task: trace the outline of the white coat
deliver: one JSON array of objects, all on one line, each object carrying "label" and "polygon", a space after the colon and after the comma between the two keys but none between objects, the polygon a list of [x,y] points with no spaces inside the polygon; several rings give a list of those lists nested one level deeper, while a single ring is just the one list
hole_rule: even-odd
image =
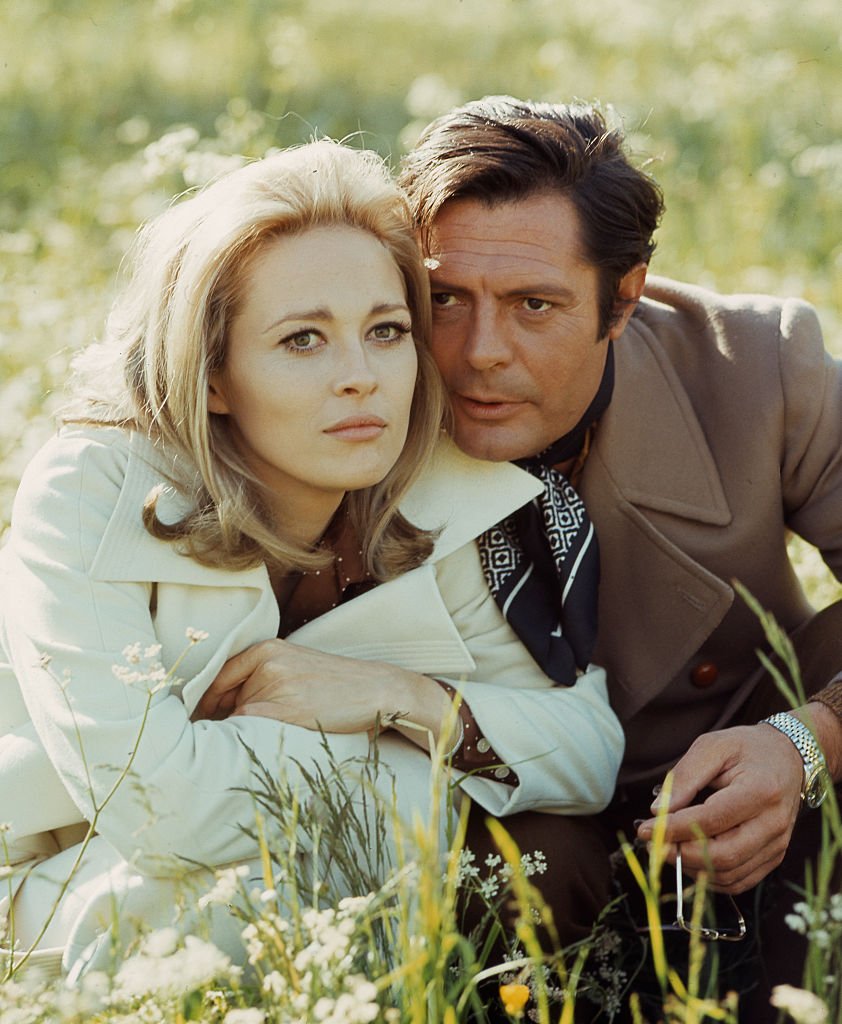
[{"label": "white coat", "polygon": [[[132,755],[131,774],[97,818],[97,834],[140,876],[160,878],[184,872],[184,857],[213,867],[254,857],[253,843],[242,830],[255,822],[252,798],[234,787],[248,786],[252,768],[246,745],[271,769],[282,755],[285,768],[326,760],[318,733],[257,716],[192,722],[189,715],[228,657],[278,633],[279,614],[265,566],[231,572],[200,565],[146,532],[140,517],[145,496],[165,478],[160,456],[143,435],[114,428],[71,426],[46,445],[27,470],[16,498],[9,541],[0,556],[0,816],[13,863],[50,857],[77,839]],[[579,814],[598,812],[611,797],[623,746],[622,730],[608,704],[604,673],[593,667],[570,688],[554,688],[511,631],[487,590],[474,538],[533,497],[541,484],[511,465],[476,462],[447,442],[401,506],[418,526],[442,529],[429,562],[319,617],[290,636],[292,642],[358,658],[382,660],[451,681],[462,690],[481,728],[503,761],[516,766],[519,786],[464,776],[459,786],[491,813],[499,816],[527,810]],[[396,774],[405,811],[424,806],[429,787],[429,759],[418,747],[392,732],[380,738],[381,757]],[[113,665],[125,665],[124,648],[159,645],[162,664],[170,668],[188,646],[173,679],[148,696],[148,684],[133,685],[115,675]],[[330,735],[335,759],[369,755],[366,734]],[[170,488],[159,505],[163,519],[179,515],[181,499]],[[208,633],[206,641],[189,646],[184,633],[190,628]]]}]

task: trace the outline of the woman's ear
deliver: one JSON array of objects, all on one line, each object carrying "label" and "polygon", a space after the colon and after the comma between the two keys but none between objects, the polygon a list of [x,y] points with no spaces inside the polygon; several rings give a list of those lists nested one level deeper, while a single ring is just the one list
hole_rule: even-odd
[{"label": "woman's ear", "polygon": [[218,374],[211,374],[208,385],[208,410],[212,413],[223,415],[230,414],[230,409]]}]

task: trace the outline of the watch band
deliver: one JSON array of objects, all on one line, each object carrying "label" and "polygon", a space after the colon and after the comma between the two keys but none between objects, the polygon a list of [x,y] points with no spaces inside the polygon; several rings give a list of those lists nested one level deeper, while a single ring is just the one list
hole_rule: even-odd
[{"label": "watch band", "polygon": [[794,713],[780,712],[761,720],[784,734],[794,745],[802,758],[804,773],[801,790],[801,798],[809,807],[814,808],[820,804],[824,796],[823,790],[817,793],[813,790],[818,775],[828,779],[825,757],[811,730]]}]

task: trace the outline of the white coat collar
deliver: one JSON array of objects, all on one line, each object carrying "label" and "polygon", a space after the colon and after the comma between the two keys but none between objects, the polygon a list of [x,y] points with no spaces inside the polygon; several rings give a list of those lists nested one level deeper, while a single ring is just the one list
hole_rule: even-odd
[{"label": "white coat collar", "polygon": [[[127,459],[120,493],[90,571],[97,579],[166,582],[213,586],[267,586],[268,580],[264,565],[248,570],[230,571],[206,567],[152,537],[143,526],[141,515],[144,500],[152,488],[166,481],[167,462],[143,434],[116,431],[115,444],[124,448],[128,436]],[[442,440],[430,463],[401,503],[401,510],[411,522],[425,529],[439,530],[431,561],[436,562],[473,539],[537,495],[543,486],[538,480],[511,464],[483,462],[466,456],[449,440]],[[163,521],[175,521],[186,509],[185,500],[168,486],[158,504]]]}]

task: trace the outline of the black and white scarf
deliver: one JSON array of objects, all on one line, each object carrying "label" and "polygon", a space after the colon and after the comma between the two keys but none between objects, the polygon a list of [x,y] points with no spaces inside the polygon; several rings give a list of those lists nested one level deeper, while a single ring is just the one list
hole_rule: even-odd
[{"label": "black and white scarf", "polygon": [[578,671],[586,669],[596,640],[599,569],[598,541],[583,502],[565,476],[552,467],[581,453],[589,427],[598,420],[610,402],[614,381],[613,348],[610,341],[605,368],[599,390],[577,426],[536,456],[516,462],[544,483],[544,491],[529,503],[486,532],[478,540],[482,566],[492,594],[508,622],[546,674],[559,685],[573,685]]}]

